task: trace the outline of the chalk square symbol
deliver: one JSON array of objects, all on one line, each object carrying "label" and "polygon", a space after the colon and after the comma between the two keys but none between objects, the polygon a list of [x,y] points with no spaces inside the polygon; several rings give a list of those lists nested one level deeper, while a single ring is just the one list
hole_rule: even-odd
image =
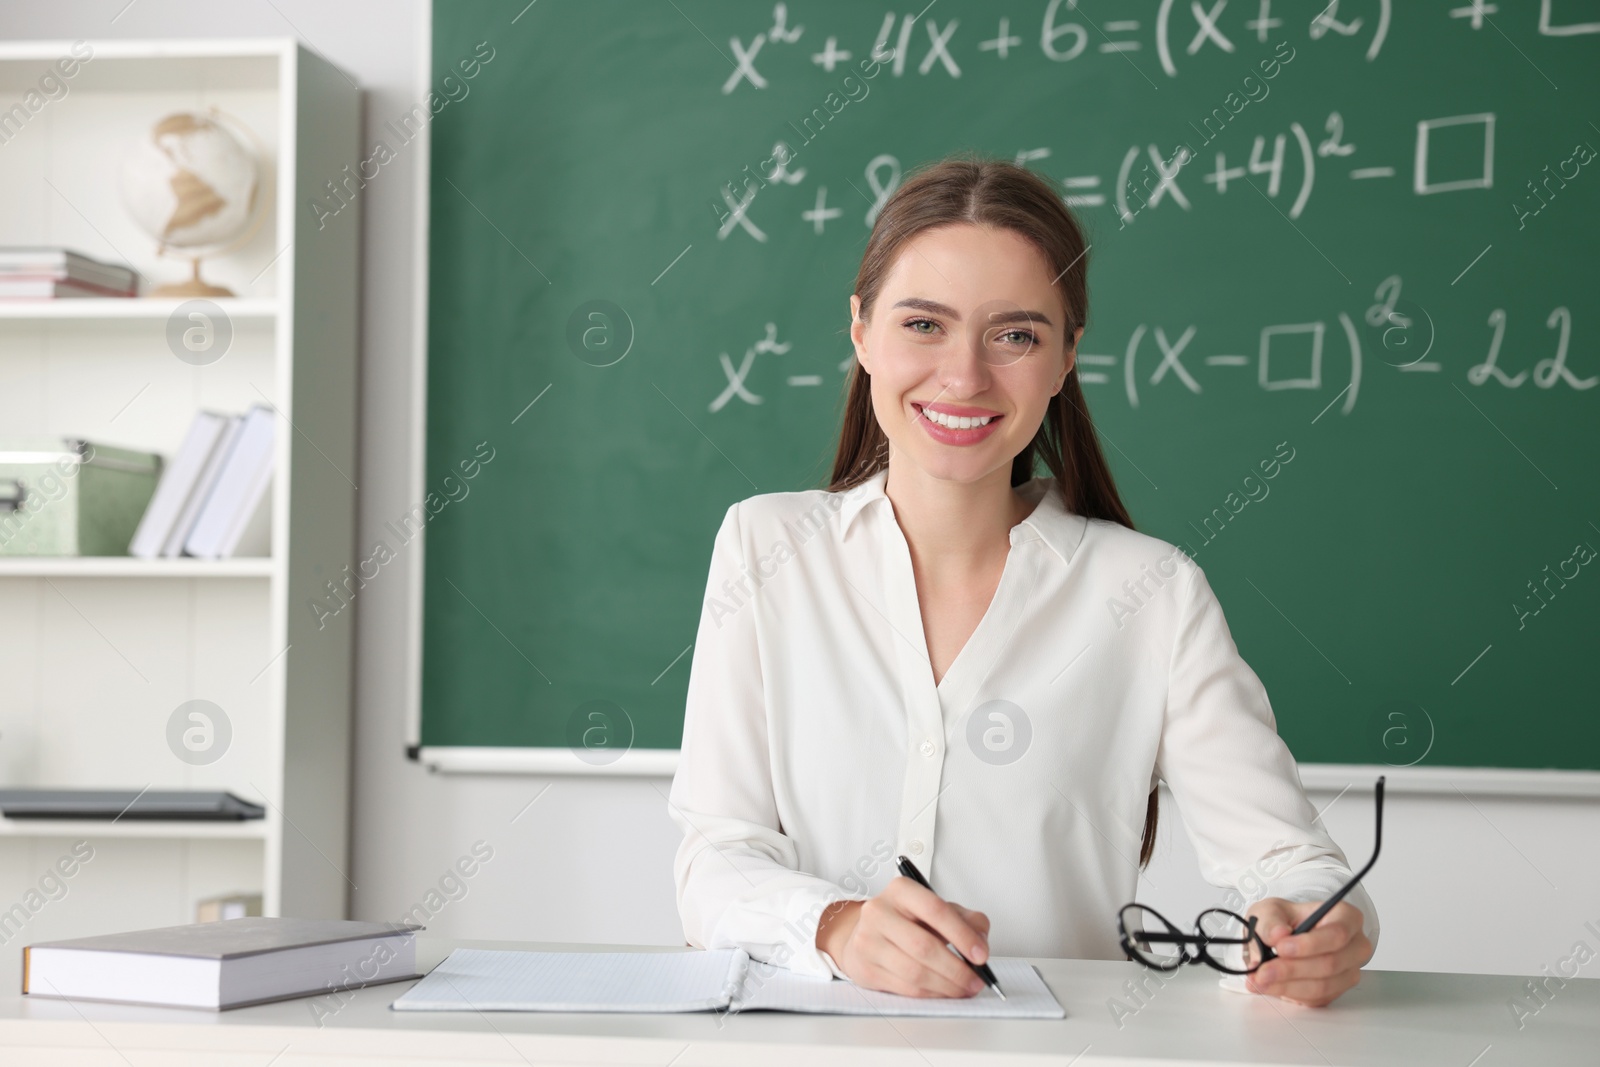
[{"label": "chalk square symbol", "polygon": [[[1322,353],[1325,324],[1320,322],[1271,326],[1261,330],[1259,361],[1259,385],[1267,390],[1298,389],[1320,389]],[[1280,335],[1292,335],[1309,334],[1311,338],[1309,352],[1299,346],[1297,351],[1285,354],[1280,347],[1279,358],[1280,367],[1285,362],[1298,356],[1307,360],[1309,365],[1307,374],[1302,377],[1273,379],[1271,372],[1273,338]]]},{"label": "chalk square symbol", "polygon": [[[1493,167],[1495,114],[1479,113],[1418,121],[1414,162],[1414,192],[1418,195],[1473,189],[1488,189],[1493,187]],[[1430,174],[1430,147],[1437,158],[1441,148],[1458,155],[1471,147],[1458,144],[1460,135],[1442,137],[1439,146],[1433,146],[1433,131],[1458,127],[1478,127],[1477,135],[1481,136],[1482,161],[1478,176],[1454,178],[1436,182]],[[1473,131],[1462,131],[1465,136],[1473,136]]]},{"label": "chalk square symbol", "polygon": [[1552,24],[1552,0],[1541,0],[1541,9],[1538,30],[1542,36],[1570,36],[1586,34],[1600,33],[1600,21],[1558,24]]}]

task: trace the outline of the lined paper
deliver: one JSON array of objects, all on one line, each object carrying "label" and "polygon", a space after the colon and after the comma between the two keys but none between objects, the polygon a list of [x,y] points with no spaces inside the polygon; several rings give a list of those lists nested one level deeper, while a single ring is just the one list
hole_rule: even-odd
[{"label": "lined paper", "polygon": [[430,973],[391,1005],[394,1010],[439,1011],[687,1012],[724,1009],[739,986],[749,959],[741,949],[671,952],[532,952],[457,948]]},{"label": "lined paper", "polygon": [[850,982],[810,977],[752,960],[745,975],[743,985],[732,1006],[735,1011],[766,1010],[838,1014],[941,1017],[1028,1018],[1064,1018],[1065,1012],[1033,966],[1023,959],[993,958],[988,962],[1005,997],[1004,1001],[988,988],[969,998],[918,998],[865,989]]},{"label": "lined paper", "polygon": [[1034,967],[1021,959],[995,958],[990,961],[1006,1000],[988,990],[969,998],[915,998],[868,990],[846,981],[800,976],[782,967],[753,961],[741,950],[665,952],[530,952],[457,948],[440,965],[392,1004],[394,1011],[672,1012],[772,1010],[811,1013],[931,1017],[1062,1018],[1066,1014]]}]

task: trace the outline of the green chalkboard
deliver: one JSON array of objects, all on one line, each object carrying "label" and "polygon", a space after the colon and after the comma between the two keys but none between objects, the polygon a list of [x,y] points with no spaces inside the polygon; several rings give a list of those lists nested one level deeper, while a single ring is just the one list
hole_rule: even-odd
[{"label": "green chalkboard", "polygon": [[[1600,165],[1590,103],[1600,98],[1600,35],[1571,3],[1502,5],[1498,13],[1381,0],[1226,5],[1211,25],[1190,4],[961,0],[891,9],[844,0],[765,3],[453,0],[434,8],[427,475],[423,745],[568,747],[593,706],[621,708],[634,746],[676,748],[713,535],[728,504],[758,493],[820,486],[829,468],[849,354],[846,305],[874,203],[913,167],[965,148],[1023,162],[1058,181],[1090,231],[1091,322],[1080,346],[1086,392],[1123,494],[1140,529],[1187,546],[1212,580],[1244,655],[1264,680],[1287,742],[1301,761],[1600,769],[1600,567],[1586,561],[1600,542]],[[1295,456],[1263,490],[1244,478],[1283,447]],[[859,67],[878,42],[895,53],[867,80]]]}]

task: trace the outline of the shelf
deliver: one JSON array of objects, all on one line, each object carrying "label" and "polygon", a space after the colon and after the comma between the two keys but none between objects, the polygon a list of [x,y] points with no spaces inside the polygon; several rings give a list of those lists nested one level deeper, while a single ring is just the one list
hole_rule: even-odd
[{"label": "shelf", "polygon": [[17,556],[0,558],[0,577],[193,578],[266,578],[273,574],[274,560],[270,557],[246,557],[218,560],[179,558],[144,559],[133,557],[65,557]]},{"label": "shelf", "polygon": [[[356,475],[360,230],[347,224],[324,229],[301,206],[319,193],[312,185],[361,152],[362,96],[351,77],[290,36],[245,39],[93,40],[93,60],[80,62],[69,96],[50,102],[7,147],[0,187],[36,188],[42,214],[0,217],[1,243],[67,247],[137,266],[149,288],[191,273],[184,257],[160,257],[122,209],[113,176],[125,142],[169,113],[216,108],[251,129],[251,149],[272,172],[259,188],[265,214],[242,246],[203,264],[204,275],[239,295],[206,298],[233,328],[233,344],[215,360],[186,359],[175,335],[194,326],[176,314],[189,298],[174,296],[0,301],[0,386],[13,401],[0,420],[30,438],[88,437],[173,457],[198,410],[232,412],[265,402],[281,413],[271,490],[272,550],[269,556],[232,559],[0,556],[0,611],[16,618],[13,661],[40,664],[49,699],[25,685],[26,702],[0,696],[14,771],[32,768],[55,784],[92,787],[173,779],[213,784],[216,772],[180,773],[160,733],[178,698],[208,696],[239,712],[225,780],[272,807],[264,820],[1,819],[0,890],[10,854],[86,838],[96,844],[95,875],[120,891],[71,895],[50,907],[54,937],[163,925],[189,910],[200,891],[242,888],[261,892],[267,914],[344,915],[350,885],[334,861],[349,854],[351,640],[317,635],[321,620],[295,600],[295,590],[324,586],[327,565],[356,551]],[[73,54],[70,41],[0,41],[0,108],[34,90],[59,56]],[[150,729],[129,724],[128,686],[142,686],[135,670],[148,679]],[[198,868],[169,870],[174,846],[201,853]],[[0,959],[0,985],[16,972]]]},{"label": "shelf", "polygon": [[[93,40],[93,60],[82,63],[71,83],[73,94],[187,91],[197,93],[283,91],[282,65],[297,55],[294,38],[245,38],[200,40]],[[37,87],[40,75],[54,60],[72,53],[72,40],[28,40],[0,42],[0,89],[16,93]],[[293,85],[293,66],[287,83]]]},{"label": "shelf", "polygon": [[[166,319],[189,298],[163,297],[135,298],[75,298],[24,300],[8,299],[0,301],[0,320],[38,321],[43,320],[91,321],[146,320]],[[277,299],[209,298],[234,322],[273,321],[278,317],[280,305]]]},{"label": "shelf", "polygon": [[186,838],[260,840],[267,837],[266,819],[230,821],[169,820],[44,819],[13,819],[0,817],[0,836],[99,838],[181,839]]}]

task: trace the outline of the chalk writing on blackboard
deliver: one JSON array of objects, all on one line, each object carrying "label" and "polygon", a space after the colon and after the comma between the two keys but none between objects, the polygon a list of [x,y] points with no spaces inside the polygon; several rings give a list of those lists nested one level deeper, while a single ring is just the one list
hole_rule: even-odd
[{"label": "chalk writing on blackboard", "polygon": [[840,217],[843,209],[826,207],[827,186],[818,185],[814,207],[802,213],[802,218],[813,223],[814,231],[817,235],[823,234],[825,224],[828,220]]},{"label": "chalk writing on blackboard", "polygon": [[[1323,125],[1329,136],[1316,145],[1300,121],[1290,121],[1287,131],[1255,135],[1246,161],[1230,168],[1226,152],[1216,151],[1214,167],[1198,179],[1220,197],[1237,181],[1250,181],[1267,199],[1289,201],[1285,213],[1292,222],[1305,214],[1317,183],[1318,161],[1353,161],[1357,145],[1346,141],[1343,117],[1332,111]],[[1146,212],[1169,202],[1184,213],[1194,210],[1195,201],[1184,185],[1200,153],[1181,140],[1168,153],[1155,143],[1130,144],[1121,157],[1109,205],[1100,174],[1069,174],[1060,179],[1065,203],[1076,210],[1111,206],[1122,230]],[[1489,112],[1418,120],[1415,124],[1412,183],[1414,195],[1422,196],[1494,188],[1494,114]],[[902,165],[895,155],[880,152],[868,161],[861,172],[871,198],[861,222],[868,229],[902,180]],[[766,243],[768,233],[749,212],[759,186],[751,181],[737,197],[731,182],[720,190],[726,210],[717,210],[719,240],[739,228],[756,241]],[[1465,170],[1441,175],[1429,160],[1435,131],[1463,126],[1474,160]],[[817,188],[814,205],[796,212],[818,237],[826,234],[825,221],[838,217],[839,209],[826,206],[826,187]],[[806,178],[806,167],[789,171],[782,142],[774,149],[775,165],[766,179],[790,186]],[[1348,176],[1355,181],[1396,177],[1396,167],[1387,164],[1349,168]],[[1038,165],[1051,158],[1050,146],[1031,146],[1015,153],[1018,165]],[[1585,148],[1579,159],[1586,163],[1594,154]]]},{"label": "chalk writing on blackboard", "polygon": [[[1331,366],[1348,366],[1348,376],[1333,401],[1345,416],[1353,412],[1362,390],[1364,350],[1354,320],[1341,310],[1332,319],[1268,324],[1257,328],[1255,352],[1197,352],[1200,326],[1192,322],[1173,330],[1162,324],[1136,323],[1120,354],[1079,351],[1076,371],[1083,387],[1117,385],[1112,368],[1121,363],[1120,384],[1131,408],[1139,409],[1145,391],[1169,384],[1196,396],[1204,394],[1203,368],[1254,368],[1257,387],[1268,393],[1290,390],[1321,391],[1339,383],[1330,379]],[[1496,307],[1487,318],[1492,334],[1485,359],[1464,371],[1468,383],[1480,387],[1492,382],[1512,390],[1530,382],[1538,389],[1570,388],[1582,392],[1600,386],[1600,374],[1584,376],[1569,365],[1573,316],[1568,306],[1558,306],[1546,317],[1545,328],[1556,333],[1554,353],[1510,373],[1500,363],[1507,322],[1506,310]],[[1403,283],[1399,275],[1392,275],[1381,281],[1363,318],[1368,325],[1380,329],[1384,350],[1406,355],[1404,362],[1384,361],[1401,373],[1442,373],[1442,363],[1426,358],[1432,350],[1436,332],[1427,309],[1419,309],[1428,323],[1427,341],[1419,346],[1408,332],[1421,323],[1398,309]],[[793,343],[777,341],[777,324],[768,322],[763,337],[748,347],[737,367],[726,352],[718,354],[726,383],[708,409],[717,413],[735,399],[757,406],[765,399],[750,388],[750,377],[759,354],[783,355]],[[820,374],[788,374],[783,381],[789,387],[820,387],[827,383]],[[855,357],[847,355],[836,367],[841,376],[847,373]],[[1329,354],[1347,356],[1347,362],[1330,363]]]},{"label": "chalk writing on blackboard", "polygon": [[[1152,26],[1135,19],[1106,20],[1096,25],[1078,11],[1078,0],[1049,0],[1035,38],[1039,55],[1052,64],[1072,64],[1086,54],[1122,56],[1126,62],[1152,42],[1163,74],[1177,79],[1180,61],[1214,51],[1233,56],[1247,35],[1264,45],[1277,30],[1324,48],[1342,40],[1365,42],[1364,60],[1374,62],[1385,45],[1392,22],[1394,0],[1318,0],[1320,6],[1307,18],[1304,9],[1292,17],[1279,17],[1272,0],[1258,0],[1254,18],[1245,11],[1228,12],[1226,0],[1181,5],[1161,0]],[[876,33],[871,52],[890,65],[892,77],[908,75],[962,77],[961,57],[973,53],[1000,61],[1033,54],[1022,34],[1013,32],[1009,17],[1000,17],[994,35],[969,44],[970,36],[958,37],[959,19],[940,25],[930,3],[915,12],[887,11]],[[737,35],[729,39],[736,68],[721,84],[721,93],[730,94],[744,86],[759,91],[770,84],[756,63],[764,45],[798,42],[805,27],[788,27],[785,4],[774,6],[772,25],[755,34],[747,45]],[[1600,21],[1572,21],[1576,0],[1539,0],[1538,35],[1559,38],[1600,34]],[[1488,16],[1500,13],[1500,4],[1471,0],[1432,16],[1480,32],[1486,23],[1501,30]],[[836,35],[828,35],[822,51],[811,54],[811,62],[830,73],[853,56]],[[920,21],[924,32],[913,32]]]},{"label": "chalk writing on blackboard", "polygon": [[1382,329],[1381,339],[1384,349],[1413,357],[1403,362],[1390,364],[1402,372],[1420,373],[1439,372],[1442,368],[1437,361],[1426,361],[1426,356],[1431,352],[1436,335],[1431,316],[1424,307],[1420,309],[1430,325],[1426,343],[1418,352],[1409,331],[1416,324],[1412,318],[1397,309],[1403,285],[1400,275],[1389,275],[1377,287],[1373,296],[1377,302],[1369,307],[1365,314],[1365,321],[1370,326]]},{"label": "chalk writing on blackboard", "polygon": [[[746,382],[758,354],[765,353],[781,355],[791,350],[792,342],[778,342],[777,337],[777,325],[769,321],[765,326],[765,336],[747,348],[737,370],[725,351],[718,356],[728,383],[719,395],[709,404],[709,410],[714,413],[720,410],[736,396],[747,404],[758,405],[763,402],[763,398],[747,389]],[[821,385],[821,380],[819,376],[816,381],[797,382],[791,378],[789,384]]]},{"label": "chalk writing on blackboard", "polygon": [[[1240,353],[1216,353],[1195,360],[1209,367],[1248,367],[1252,362],[1256,365],[1258,386],[1265,391],[1323,389],[1325,372],[1324,346],[1329,327],[1325,319],[1307,322],[1273,324],[1259,328],[1256,358]],[[1137,409],[1141,404],[1139,361],[1146,335],[1153,337],[1160,360],[1143,385],[1157,387],[1168,377],[1192,394],[1202,394],[1203,388],[1193,369],[1182,361],[1199,328],[1190,323],[1173,339],[1163,326],[1135,325],[1120,357],[1123,365],[1122,385],[1130,407]],[[1340,396],[1344,397],[1343,414],[1349,414],[1359,398],[1362,370],[1362,347],[1351,317],[1341,311],[1336,315],[1349,356],[1349,379]],[[1084,353],[1078,359],[1087,366],[1115,366],[1118,356],[1099,353]],[[1112,384],[1111,375],[1102,371],[1080,371],[1080,381],[1085,385]]]},{"label": "chalk writing on blackboard", "polygon": [[[1562,383],[1575,390],[1584,391],[1600,385],[1600,376],[1580,378],[1567,365],[1572,323],[1570,308],[1559,306],[1551,311],[1545,323],[1547,329],[1558,331],[1555,355],[1537,361],[1531,369],[1532,380],[1536,387],[1548,390]],[[1518,388],[1529,378],[1530,370],[1526,368],[1510,376],[1498,366],[1502,341],[1506,330],[1507,317],[1503,308],[1495,308],[1487,321],[1493,332],[1485,360],[1469,369],[1467,376],[1469,383],[1480,387],[1492,380],[1505,388]]]},{"label": "chalk writing on blackboard", "polygon": [[[1493,170],[1495,117],[1493,113],[1481,113],[1418,121],[1414,161],[1414,191],[1418,196],[1467,189],[1487,189],[1493,187]],[[1481,174],[1451,180],[1432,180],[1429,171],[1429,148],[1433,130],[1462,125],[1482,126],[1483,159]]]}]

